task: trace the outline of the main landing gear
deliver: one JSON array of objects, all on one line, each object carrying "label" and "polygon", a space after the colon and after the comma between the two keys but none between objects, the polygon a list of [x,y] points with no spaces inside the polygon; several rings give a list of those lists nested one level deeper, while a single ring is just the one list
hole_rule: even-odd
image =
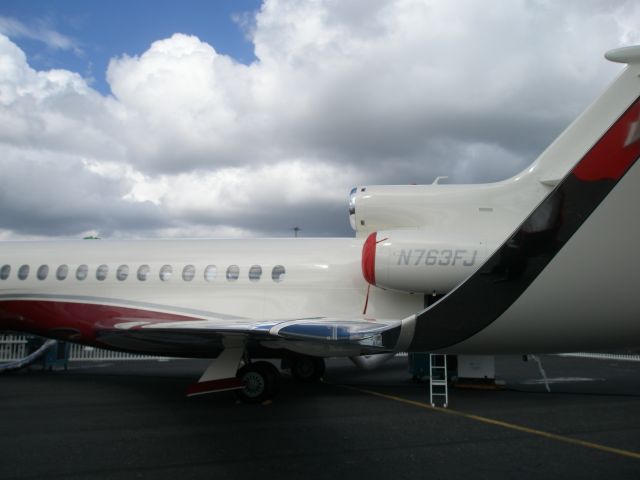
[{"label": "main landing gear", "polygon": [[[275,397],[280,389],[281,378],[279,369],[269,362],[263,360],[252,362],[243,345],[225,348],[212,362],[197,382],[189,386],[187,390],[187,396],[193,396],[217,392],[234,390],[238,399],[246,403],[262,403]],[[285,357],[282,362],[282,369],[290,368],[293,377],[296,381],[309,383],[319,380],[325,372],[325,364],[322,358],[300,355]],[[243,366],[238,369],[239,364]]]},{"label": "main landing gear", "polygon": [[247,363],[237,371],[237,378],[244,382],[245,387],[235,391],[237,398],[245,403],[257,404],[274,398],[279,391],[281,378],[279,370],[271,363],[266,361],[260,361],[253,363]]},{"label": "main landing gear", "polygon": [[[279,371],[272,363],[265,361],[248,362],[239,369],[236,376],[245,386],[241,389],[235,390],[236,397],[244,403],[258,404],[273,399],[280,390],[281,376]],[[324,359],[315,357],[299,355],[288,359],[283,366],[290,367],[292,376],[297,382],[309,383],[317,381],[322,377],[325,371],[325,364]]]}]

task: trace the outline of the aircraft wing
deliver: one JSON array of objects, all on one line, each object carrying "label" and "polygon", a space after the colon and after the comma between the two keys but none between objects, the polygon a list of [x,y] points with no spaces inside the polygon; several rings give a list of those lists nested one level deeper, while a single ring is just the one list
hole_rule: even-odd
[{"label": "aircraft wing", "polygon": [[130,319],[122,318],[111,327],[98,330],[97,338],[101,343],[114,348],[147,353],[193,357],[215,357],[231,342],[300,342],[321,345],[332,345],[346,347],[358,347],[365,353],[370,353],[390,350],[396,344],[401,324],[401,320],[383,320],[367,318],[337,318],[315,317],[307,318],[272,320],[267,321],[238,319],[231,320],[209,319],[168,322],[161,318]]}]

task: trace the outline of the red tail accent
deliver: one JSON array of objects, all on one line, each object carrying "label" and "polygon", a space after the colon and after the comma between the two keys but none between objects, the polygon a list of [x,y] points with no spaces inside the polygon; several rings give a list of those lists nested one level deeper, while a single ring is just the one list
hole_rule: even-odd
[{"label": "red tail accent", "polygon": [[620,118],[600,140],[583,158],[576,166],[573,171],[574,175],[579,179],[585,181],[591,181],[607,179],[619,180],[640,154],[640,102],[636,101]]},{"label": "red tail accent", "polygon": [[377,232],[372,232],[367,238],[363,245],[362,258],[362,272],[365,279],[370,285],[376,285],[375,272],[376,240]]}]

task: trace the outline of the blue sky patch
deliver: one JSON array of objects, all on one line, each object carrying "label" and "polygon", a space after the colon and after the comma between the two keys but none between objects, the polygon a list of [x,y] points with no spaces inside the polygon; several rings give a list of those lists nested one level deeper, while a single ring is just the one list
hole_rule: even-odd
[{"label": "blue sky patch", "polygon": [[27,55],[30,65],[37,70],[60,68],[76,72],[91,80],[91,85],[103,94],[111,92],[105,78],[109,59],[125,54],[132,56],[139,55],[146,51],[152,42],[179,33],[194,35],[213,46],[217,52],[231,56],[238,62],[248,64],[255,60],[253,46],[248,35],[247,19],[252,19],[261,6],[261,0],[208,1],[202,0],[183,0],[179,2],[168,0],[150,0],[95,2],[71,0],[53,2],[49,0],[4,0],[0,5],[0,32],[10,37]]}]

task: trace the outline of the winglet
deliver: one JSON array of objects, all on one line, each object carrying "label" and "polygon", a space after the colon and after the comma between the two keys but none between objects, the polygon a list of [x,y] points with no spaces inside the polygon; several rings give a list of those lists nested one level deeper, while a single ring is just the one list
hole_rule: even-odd
[{"label": "winglet", "polygon": [[618,48],[610,50],[605,53],[605,58],[610,61],[618,63],[631,64],[636,63],[640,63],[640,45],[631,46]]}]

